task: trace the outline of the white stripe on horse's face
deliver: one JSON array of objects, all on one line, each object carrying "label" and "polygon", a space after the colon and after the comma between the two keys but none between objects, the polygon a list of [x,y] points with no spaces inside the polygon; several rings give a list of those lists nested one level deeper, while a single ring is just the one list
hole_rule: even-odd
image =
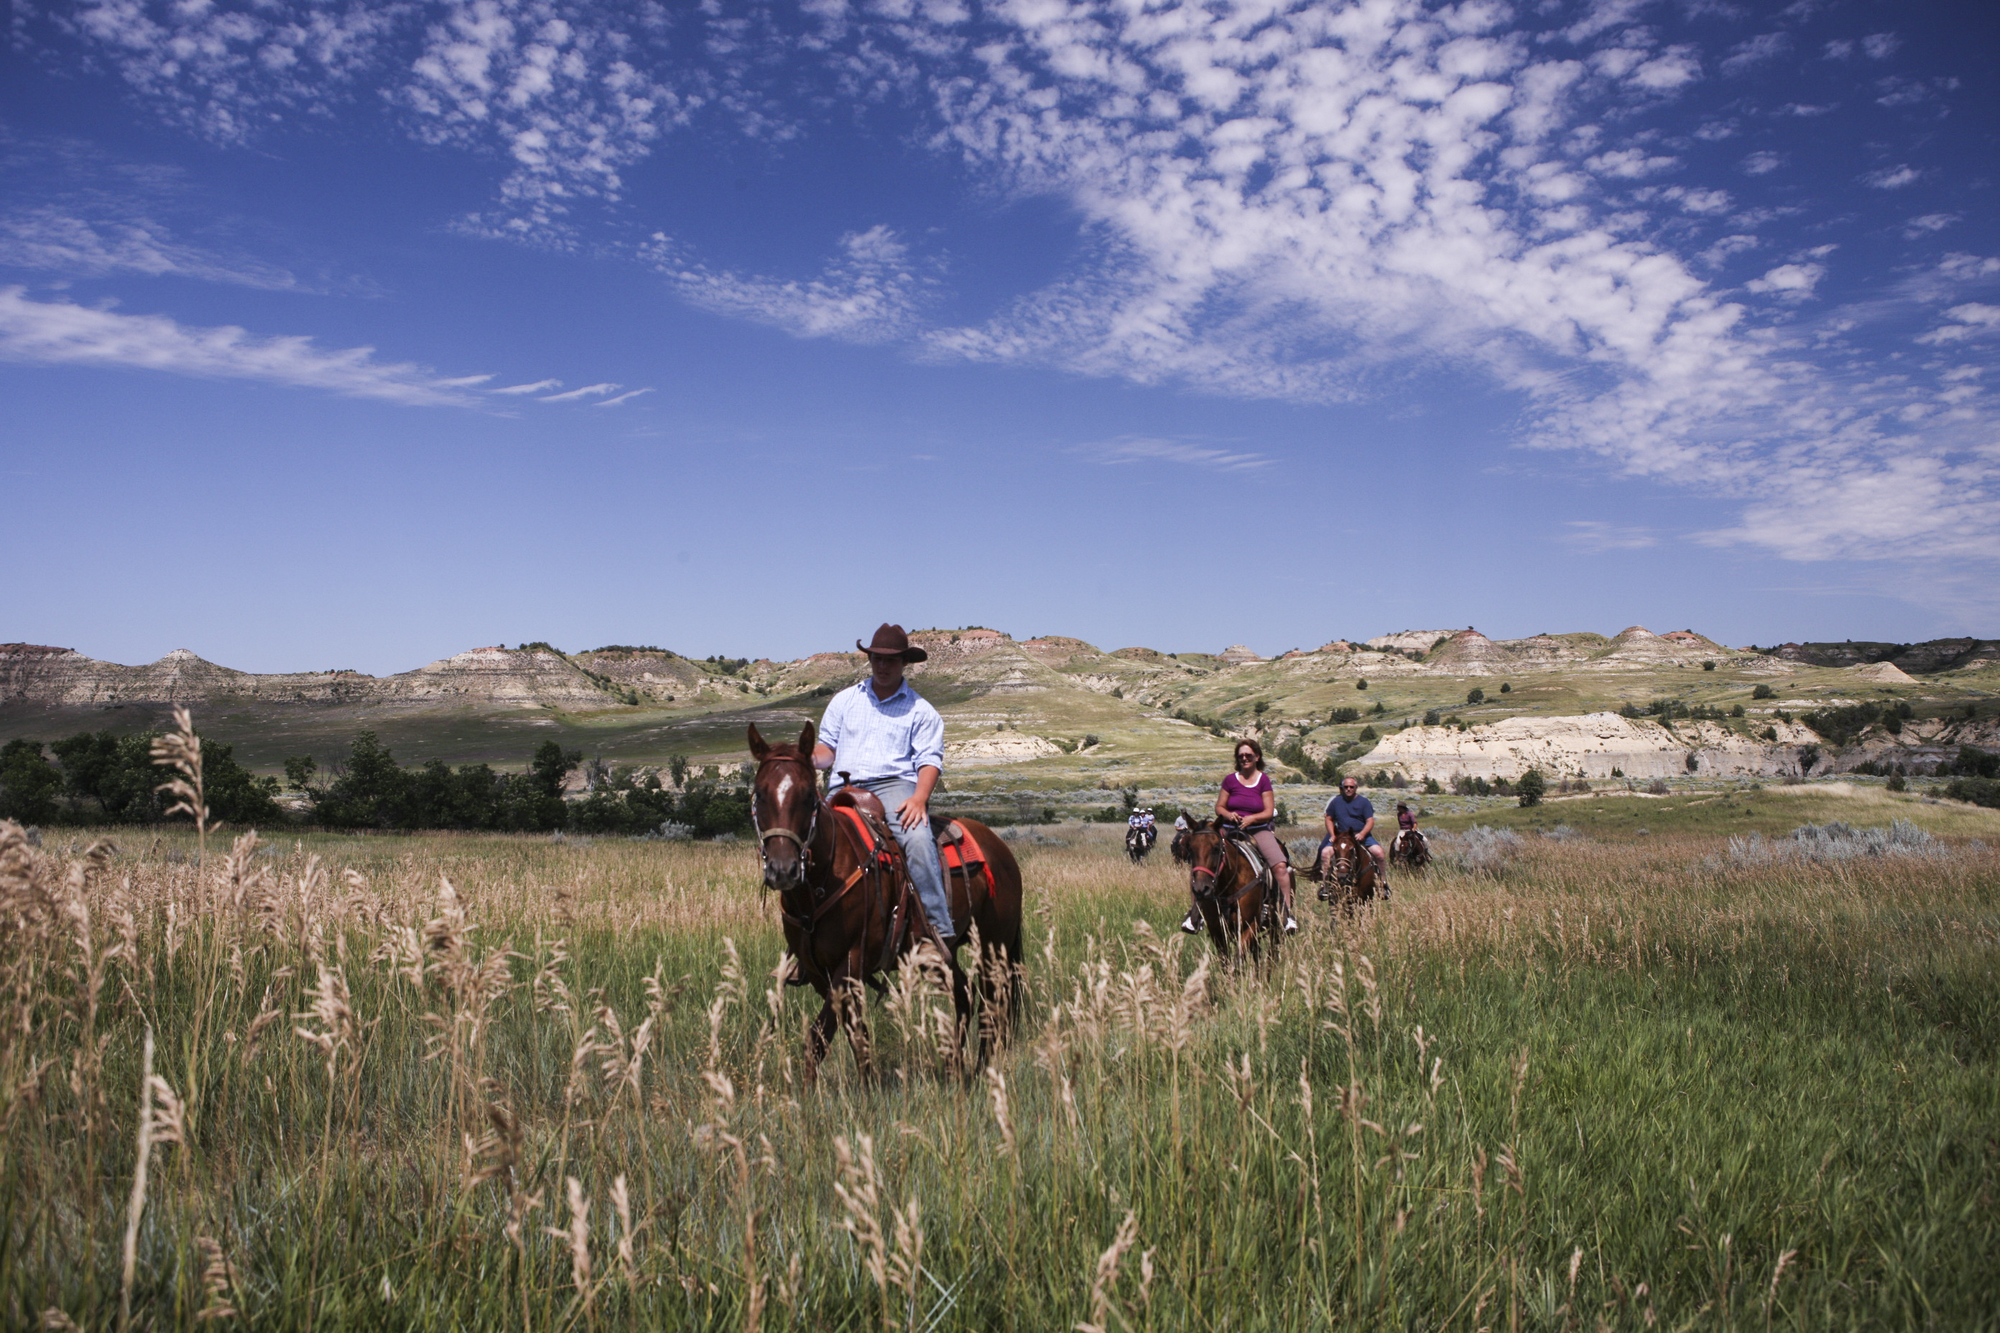
[{"label": "white stripe on horse's face", "polygon": [[777,803],[782,807],[794,781],[793,775],[788,771],[781,775],[781,779],[776,791]]}]

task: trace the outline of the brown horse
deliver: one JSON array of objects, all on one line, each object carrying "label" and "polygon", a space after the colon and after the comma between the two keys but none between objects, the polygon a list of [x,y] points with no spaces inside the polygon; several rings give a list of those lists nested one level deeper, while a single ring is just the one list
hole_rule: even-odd
[{"label": "brown horse", "polygon": [[1432,858],[1428,842],[1422,833],[1413,828],[1400,832],[1391,844],[1388,858],[1391,864],[1402,864],[1414,871],[1424,869],[1430,862]]},{"label": "brown horse", "polygon": [[[811,985],[824,1001],[806,1036],[805,1067],[810,1082],[838,1026],[845,1029],[864,1077],[873,1077],[861,991],[864,982],[882,991],[880,975],[911,961],[920,943],[943,944],[924,915],[879,801],[865,791],[843,789],[830,800],[821,798],[811,758],[817,733],[808,721],[796,746],[766,743],[753,724],[748,731],[749,749],[757,764],[751,800],[766,888],[778,892],[784,932],[797,983]],[[979,983],[990,1017],[981,1024],[980,1059],[984,1062],[997,1026],[1014,1001],[1021,949],[1022,888],[1019,868],[1006,844],[982,823],[963,819],[957,822],[983,858],[946,874],[955,920],[947,926],[960,940],[975,926],[980,940]],[[967,984],[954,947],[937,950],[950,985],[962,1032],[972,1010]]]},{"label": "brown horse", "polygon": [[1345,914],[1351,914],[1361,904],[1375,898],[1377,890],[1376,862],[1370,852],[1349,830],[1335,833],[1331,846],[1322,852],[1323,878],[1322,896]]},{"label": "brown horse", "polygon": [[1259,873],[1243,842],[1224,830],[1218,821],[1191,821],[1185,833],[1187,858],[1192,867],[1189,888],[1216,949],[1228,956],[1246,952],[1253,958],[1259,957],[1261,938],[1268,935],[1274,943],[1278,938],[1275,915],[1277,896],[1269,867]]}]

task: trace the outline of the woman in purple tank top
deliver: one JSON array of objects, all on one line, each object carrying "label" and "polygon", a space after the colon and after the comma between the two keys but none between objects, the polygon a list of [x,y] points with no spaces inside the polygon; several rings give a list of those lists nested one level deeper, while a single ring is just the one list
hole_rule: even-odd
[{"label": "woman in purple tank top", "polygon": [[1238,740],[1235,751],[1236,770],[1225,777],[1215,806],[1218,819],[1235,824],[1250,834],[1257,849],[1271,867],[1280,891],[1286,933],[1296,933],[1298,928],[1294,913],[1293,880],[1286,850],[1274,831],[1275,795],[1273,784],[1266,771],[1260,743],[1253,739]]}]

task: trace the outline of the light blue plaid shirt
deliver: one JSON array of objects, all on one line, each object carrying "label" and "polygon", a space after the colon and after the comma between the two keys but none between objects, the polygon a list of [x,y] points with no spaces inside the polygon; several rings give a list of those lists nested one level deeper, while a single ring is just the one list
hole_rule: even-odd
[{"label": "light blue plaid shirt", "polygon": [[878,700],[869,678],[833,696],[820,723],[817,741],[834,749],[833,772],[847,771],[857,783],[894,778],[915,783],[920,768],[927,765],[941,769],[945,725],[936,709],[914,692],[907,680],[886,700]]}]

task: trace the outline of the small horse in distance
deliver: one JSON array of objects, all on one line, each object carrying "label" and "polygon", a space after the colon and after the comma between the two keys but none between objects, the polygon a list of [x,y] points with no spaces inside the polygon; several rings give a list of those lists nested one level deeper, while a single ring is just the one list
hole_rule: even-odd
[{"label": "small horse in distance", "polygon": [[[765,886],[777,893],[794,984],[812,985],[823,1006],[807,1030],[805,1056],[806,1080],[813,1081],[837,1027],[845,1031],[864,1079],[874,1077],[861,986],[884,992],[881,974],[923,960],[918,946],[931,943],[948,980],[962,1035],[972,1010],[967,981],[953,948],[946,950],[923,913],[881,804],[871,793],[850,787],[821,798],[812,759],[817,729],[808,721],[796,745],[767,743],[753,724],[748,729],[749,748],[757,767],[752,789],[752,809]],[[1006,843],[982,822],[960,818],[953,823],[974,846],[942,860],[955,921],[944,924],[960,942],[975,925],[982,955],[975,962],[983,1006],[978,1056],[982,1065],[1018,997],[1023,889],[1019,867]]]},{"label": "small horse in distance", "polygon": [[1270,867],[1262,866],[1247,843],[1213,820],[1192,820],[1184,834],[1193,898],[1215,947],[1227,957],[1247,953],[1253,960],[1260,957],[1263,937],[1278,941],[1276,884]]},{"label": "small horse in distance", "polygon": [[1401,831],[1391,844],[1388,858],[1391,864],[1403,864],[1413,871],[1423,870],[1431,862],[1432,856],[1428,841],[1424,834],[1416,828]]},{"label": "small horse in distance", "polygon": [[1351,915],[1360,904],[1374,899],[1377,891],[1376,863],[1367,848],[1350,831],[1339,831],[1323,854],[1323,871],[1321,896],[1344,914]]},{"label": "small horse in distance", "polygon": [[1143,863],[1151,849],[1153,841],[1145,829],[1137,826],[1128,826],[1125,842],[1125,850],[1131,862],[1136,865]]}]

